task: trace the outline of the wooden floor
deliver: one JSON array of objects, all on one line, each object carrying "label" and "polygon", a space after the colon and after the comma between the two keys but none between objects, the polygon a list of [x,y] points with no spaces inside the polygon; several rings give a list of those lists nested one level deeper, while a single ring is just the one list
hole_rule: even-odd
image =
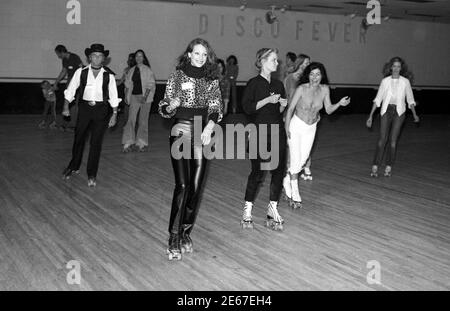
[{"label": "wooden floor", "polygon": [[[146,153],[121,154],[121,129],[111,131],[106,135],[96,189],[88,188],[84,161],[81,174],[66,182],[61,180],[61,171],[69,162],[73,133],[37,129],[38,116],[20,116],[0,115],[0,290],[308,290],[450,290],[450,116],[422,116],[422,125],[417,129],[408,118],[399,143],[397,161],[391,178],[369,178],[369,172],[377,135],[378,119],[374,131],[365,129],[363,115],[346,115],[322,119],[313,156],[313,182],[299,182],[305,208],[293,211],[282,201],[280,211],[286,222],[284,232],[273,232],[263,226],[268,198],[268,177],[259,193],[254,212],[256,224],[254,231],[243,231],[239,226],[243,196],[250,164],[247,160],[211,160],[198,219],[192,235],[195,251],[180,262],[169,262],[165,254],[168,220],[173,184],[173,176],[168,154],[168,126],[159,116],[152,115],[150,121],[150,151]],[[66,263],[77,259],[81,264],[81,285],[68,285]],[[371,259],[380,263],[381,284],[369,284],[366,277],[373,267],[366,266]]]}]

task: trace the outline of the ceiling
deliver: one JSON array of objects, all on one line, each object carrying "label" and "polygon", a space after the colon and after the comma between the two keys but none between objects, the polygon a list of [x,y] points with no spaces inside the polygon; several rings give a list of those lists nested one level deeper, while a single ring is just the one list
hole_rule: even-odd
[{"label": "ceiling", "polygon": [[[238,8],[245,4],[247,8],[269,9],[274,5],[278,11],[282,8],[292,11],[326,14],[332,14],[347,15],[356,14],[356,16],[365,16],[369,10],[366,6],[368,1],[360,0],[161,0],[161,2],[186,3],[191,4],[234,7]],[[450,0],[379,0],[381,7],[381,12],[382,18],[387,17],[395,19],[414,20],[441,23],[450,23]],[[146,1],[156,1],[154,0],[143,0]]]}]

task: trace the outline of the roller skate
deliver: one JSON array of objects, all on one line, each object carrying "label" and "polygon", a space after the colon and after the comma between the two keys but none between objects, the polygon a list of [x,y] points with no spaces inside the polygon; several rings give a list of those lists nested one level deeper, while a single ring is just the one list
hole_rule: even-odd
[{"label": "roller skate", "polygon": [[190,233],[187,233],[187,231],[193,226],[189,224],[190,225],[183,225],[183,231],[181,235],[180,242],[181,253],[192,253],[193,251],[193,243],[191,238],[190,237]]},{"label": "roller skate", "polygon": [[283,225],[284,221],[280,215],[279,214],[277,208],[278,202],[274,201],[270,201],[268,208],[267,215],[267,219],[265,223],[266,227],[267,227],[275,231],[282,231],[283,229]]},{"label": "roller skate", "polygon": [[302,206],[302,201],[301,197],[299,193],[298,185],[298,181],[299,180],[295,179],[291,181],[292,196],[289,202],[289,206],[294,209],[301,208]]},{"label": "roller skate", "polygon": [[57,129],[57,125],[55,121],[53,121],[49,126],[50,129]]},{"label": "roller skate", "polygon": [[392,167],[388,165],[387,165],[385,169],[384,176],[387,177],[391,177]]},{"label": "roller skate", "polygon": [[243,212],[243,216],[241,221],[241,225],[243,229],[253,229],[253,222],[251,212],[252,212],[253,204],[252,202],[246,201],[244,207]]},{"label": "roller skate", "polygon": [[301,174],[301,178],[306,181],[312,181],[312,174],[310,168],[306,167],[305,167],[302,172]]},{"label": "roller skate", "polygon": [[376,177],[374,178],[378,177],[378,169],[377,165],[373,165],[372,168],[370,176],[372,177]]},{"label": "roller skate", "polygon": [[66,180],[70,179],[71,176],[75,173],[75,174],[79,174],[79,170],[73,170],[69,168],[66,168],[63,172],[63,179]]},{"label": "roller skate", "polygon": [[38,126],[38,128],[42,129],[46,128],[46,123],[44,120],[40,122]]},{"label": "roller skate", "polygon": [[290,175],[288,174],[284,177],[283,182],[283,199],[288,202],[291,200],[291,190],[290,179]]},{"label": "roller skate", "polygon": [[170,261],[175,260],[180,260],[182,259],[182,255],[180,247],[180,237],[178,233],[171,233],[169,237],[168,246],[166,253],[167,254]]}]

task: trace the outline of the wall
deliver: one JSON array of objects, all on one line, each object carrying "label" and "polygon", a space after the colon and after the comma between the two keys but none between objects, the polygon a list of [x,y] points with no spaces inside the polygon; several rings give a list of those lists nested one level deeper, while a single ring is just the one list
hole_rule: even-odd
[{"label": "wall", "polygon": [[415,74],[415,85],[423,87],[450,87],[450,40],[450,25],[442,24],[392,20],[370,27],[365,35],[360,34],[360,18],[351,19],[343,16],[287,12],[283,14],[277,12],[281,20],[277,27],[268,25],[263,19],[265,11],[233,8],[164,3],[160,2],[111,0],[81,0],[81,24],[68,25],[66,18],[70,10],[66,8],[67,0],[0,0],[0,57],[2,64],[0,68],[0,80],[5,81],[50,78],[57,76],[62,66],[52,49],[59,43],[66,45],[68,49],[84,58],[84,49],[94,42],[102,42],[111,52],[111,68],[119,73],[125,66],[126,57],[130,52],[142,47],[150,56],[151,64],[158,79],[165,80],[173,69],[176,57],[181,53],[192,38],[200,36],[210,41],[218,56],[223,58],[234,53],[240,61],[240,73],[239,80],[244,81],[254,75],[254,55],[259,48],[268,46],[279,47],[282,59],[287,51],[306,53],[326,65],[331,82],[339,84],[377,85],[381,77],[381,66],[392,56],[399,55],[405,58]]}]

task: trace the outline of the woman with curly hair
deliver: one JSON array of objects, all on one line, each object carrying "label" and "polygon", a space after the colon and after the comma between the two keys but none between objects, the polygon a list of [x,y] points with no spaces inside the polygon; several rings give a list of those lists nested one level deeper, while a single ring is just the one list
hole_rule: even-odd
[{"label": "woman with curly hair", "polygon": [[326,112],[330,114],[337,110],[340,106],[347,106],[350,102],[350,98],[346,96],[342,98],[339,102],[333,105],[330,99],[329,83],[326,71],[323,65],[317,62],[313,62],[307,66],[302,77],[300,78],[299,85],[289,103],[286,118],[285,127],[288,139],[290,156],[289,171],[291,178],[291,195],[290,206],[293,208],[298,208],[302,206],[302,202],[298,187],[298,176],[302,168],[309,156],[315,138],[316,128],[320,118],[319,111],[325,107]]},{"label": "woman with curly hair", "polygon": [[376,96],[373,102],[372,108],[366,123],[367,127],[371,128],[373,121],[373,114],[378,107],[381,107],[380,114],[381,114],[380,133],[372,164],[371,177],[378,177],[378,168],[382,160],[386,143],[389,140],[384,176],[388,177],[391,176],[392,169],[395,159],[397,143],[405,117],[406,106],[405,99],[408,103],[408,106],[412,111],[415,122],[420,121],[415,110],[415,103],[409,78],[412,77],[404,60],[399,57],[394,57],[384,66],[383,73],[385,78],[381,82]]},{"label": "woman with curly hair", "polygon": [[[170,259],[181,260],[181,253],[189,253],[193,251],[193,245],[190,235],[194,225],[199,208],[198,204],[206,168],[207,161],[203,152],[203,145],[209,145],[215,124],[222,119],[222,110],[221,95],[217,74],[216,55],[207,41],[199,37],[190,42],[183,54],[179,57],[175,72],[171,74],[167,82],[164,98],[159,104],[159,113],[166,118],[175,118],[171,131],[170,139],[171,159],[175,180],[175,185],[169,222],[169,244],[167,250]],[[202,120],[201,132],[194,131],[194,118]]]}]

